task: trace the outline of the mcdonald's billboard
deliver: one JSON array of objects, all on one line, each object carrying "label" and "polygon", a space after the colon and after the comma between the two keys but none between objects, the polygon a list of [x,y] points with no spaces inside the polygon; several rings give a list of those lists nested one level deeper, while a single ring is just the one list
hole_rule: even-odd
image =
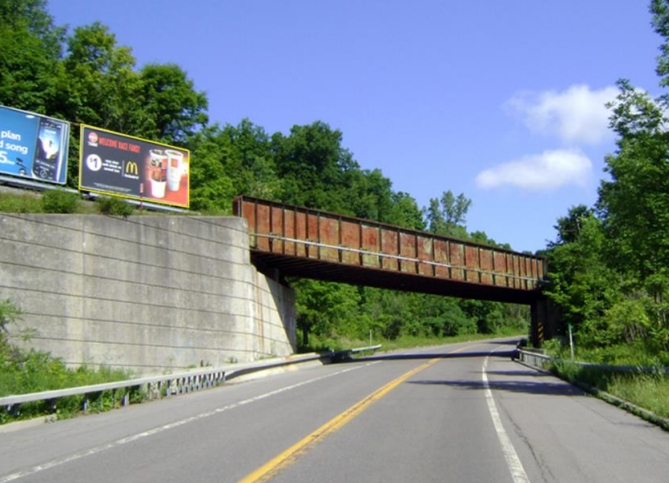
[{"label": "mcdonald's billboard", "polygon": [[190,152],[186,150],[89,126],[82,125],[81,130],[79,185],[80,190],[185,208],[189,208],[189,176]]}]

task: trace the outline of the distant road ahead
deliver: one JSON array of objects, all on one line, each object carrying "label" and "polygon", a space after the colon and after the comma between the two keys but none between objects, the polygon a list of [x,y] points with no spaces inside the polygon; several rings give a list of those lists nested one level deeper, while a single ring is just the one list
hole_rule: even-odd
[{"label": "distant road ahead", "polygon": [[554,378],[529,369],[510,360],[511,341],[492,341],[453,345],[374,357],[350,363],[304,369],[116,411],[0,434],[0,481],[66,483],[79,482],[238,482],[265,481],[298,483],[329,482],[472,482],[481,483],[556,482],[669,482],[669,434],[585,394]]}]

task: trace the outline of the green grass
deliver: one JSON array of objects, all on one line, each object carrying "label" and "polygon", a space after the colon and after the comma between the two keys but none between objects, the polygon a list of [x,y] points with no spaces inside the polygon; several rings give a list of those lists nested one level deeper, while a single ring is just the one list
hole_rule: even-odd
[{"label": "green grass", "polygon": [[[552,362],[550,369],[553,373],[566,380],[589,390],[594,389],[604,399],[609,401],[608,394],[651,412],[657,417],[669,419],[669,376],[665,375],[666,356],[650,354],[638,347],[630,346],[616,346],[607,348],[578,350],[575,357],[577,361],[611,365],[632,366],[640,369],[626,374],[597,367],[584,367],[571,362],[569,351],[553,351],[552,355],[557,355],[565,359],[561,362]],[[669,427],[665,422],[653,420],[661,425]],[[642,371],[641,368],[650,368],[650,373]]]},{"label": "green grass", "polygon": [[0,192],[0,212],[19,213],[44,213],[41,198],[33,194],[18,195],[9,193],[4,193]]}]

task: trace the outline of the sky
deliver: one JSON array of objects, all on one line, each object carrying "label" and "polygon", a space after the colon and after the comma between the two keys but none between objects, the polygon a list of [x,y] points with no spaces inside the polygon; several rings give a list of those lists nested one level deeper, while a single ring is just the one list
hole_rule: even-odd
[{"label": "sky", "polygon": [[268,133],[289,133],[292,126],[322,121],[343,133],[343,145],[364,170],[378,169],[392,182],[393,191],[409,193],[422,208],[449,190],[473,200],[466,219],[468,231],[482,231],[499,243],[509,243],[514,250],[535,252],[556,239],[555,222],[576,204],[595,205],[600,180],[605,179],[605,155],[616,153],[615,137],[608,127],[609,112],[604,105],[617,95],[616,81],[623,78],[654,96],[662,94],[655,71],[661,38],[652,30],[649,0],[482,0],[474,2],[447,0],[59,0],[48,0],[48,9],[58,25],[80,26],[99,21],[108,26],[120,45],[131,47],[139,68],[148,63],[176,63],[185,70],[197,90],[208,94],[210,123],[237,125],[245,117]]}]

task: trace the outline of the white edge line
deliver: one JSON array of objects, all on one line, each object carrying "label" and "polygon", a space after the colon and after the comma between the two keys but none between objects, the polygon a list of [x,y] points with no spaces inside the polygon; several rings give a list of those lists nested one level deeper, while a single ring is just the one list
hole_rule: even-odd
[{"label": "white edge line", "polygon": [[482,380],[484,385],[487,404],[493,423],[505,457],[507,465],[512,477],[514,483],[530,483],[529,479],[511,441],[508,436],[502,424],[500,416],[495,403],[486,372],[489,356],[487,356],[483,363],[482,372]]},{"label": "white edge line", "polygon": [[242,406],[318,381],[377,363],[371,362],[364,365],[350,367],[339,371],[278,389],[244,400],[229,405],[205,412],[120,439],[110,443],[96,447],[61,458],[52,460],[37,466],[1,477],[0,478],[0,483],[6,483],[13,481],[74,461],[150,436],[199,420]]}]

